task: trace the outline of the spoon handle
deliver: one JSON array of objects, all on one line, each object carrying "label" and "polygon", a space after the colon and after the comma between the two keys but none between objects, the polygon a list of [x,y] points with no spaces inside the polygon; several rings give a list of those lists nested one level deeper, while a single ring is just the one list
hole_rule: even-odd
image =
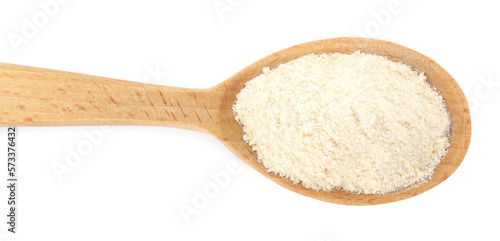
[{"label": "spoon handle", "polygon": [[147,84],[113,79],[53,70],[0,63],[0,126],[78,126],[101,125],[120,125],[167,126],[206,131],[213,122],[214,117],[218,116],[219,100],[212,89],[188,89]]}]

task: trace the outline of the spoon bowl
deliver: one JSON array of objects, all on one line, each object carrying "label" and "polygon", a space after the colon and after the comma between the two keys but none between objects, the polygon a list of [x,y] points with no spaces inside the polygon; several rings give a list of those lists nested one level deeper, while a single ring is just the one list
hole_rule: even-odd
[{"label": "spoon bowl", "polygon": [[[458,168],[468,149],[471,133],[471,123],[469,109],[465,96],[455,80],[440,66],[428,57],[408,48],[390,42],[372,39],[347,37],[321,40],[300,44],[269,55],[248,66],[225,81],[209,89],[192,89],[168,87],[37,68],[6,64],[0,64],[0,109],[3,114],[0,118],[0,126],[45,126],[122,125],[167,126],[203,131],[213,135],[229,149],[249,165],[262,174],[280,185],[303,195],[328,202],[349,205],[372,205],[392,202],[412,197],[422,193],[444,181]],[[384,56],[390,59],[404,63],[425,74],[430,82],[443,96],[449,110],[451,119],[450,148],[430,179],[413,187],[386,194],[357,194],[341,190],[326,191],[315,191],[269,172],[258,160],[256,154],[248,144],[243,141],[243,129],[236,121],[232,109],[236,96],[248,81],[261,74],[264,67],[274,68],[281,64],[310,53],[352,53],[356,51]]]}]

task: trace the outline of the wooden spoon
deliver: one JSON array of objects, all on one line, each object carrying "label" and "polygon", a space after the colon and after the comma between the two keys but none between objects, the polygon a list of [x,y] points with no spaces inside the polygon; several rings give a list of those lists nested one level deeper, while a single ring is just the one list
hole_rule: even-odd
[{"label": "wooden spoon", "polygon": [[[444,69],[431,59],[411,49],[389,42],[371,39],[346,37],[322,40],[300,44],[274,53],[252,64],[216,86],[208,89],[195,89],[177,88],[132,82],[80,74],[37,68],[6,64],[0,64],[0,106],[2,114],[0,118],[0,126],[65,126],[120,125],[169,126],[208,132],[217,138],[233,152],[257,171],[284,187],[301,194],[324,201],[340,204],[353,205],[369,205],[387,203],[405,199],[420,194],[444,181],[455,171],[462,161],[468,148],[471,132],[471,123],[469,109],[465,96],[456,82]],[[248,81],[260,74],[264,67],[274,68],[280,64],[310,53],[351,53],[357,51],[385,56],[391,59],[402,62],[426,74],[430,83],[436,87],[443,96],[448,106],[452,121],[451,125],[450,150],[436,169],[429,181],[408,189],[383,195],[356,194],[340,190],[327,192],[311,190],[268,172],[258,160],[251,147],[242,140],[243,132],[241,126],[235,121],[232,109],[236,96]]]}]

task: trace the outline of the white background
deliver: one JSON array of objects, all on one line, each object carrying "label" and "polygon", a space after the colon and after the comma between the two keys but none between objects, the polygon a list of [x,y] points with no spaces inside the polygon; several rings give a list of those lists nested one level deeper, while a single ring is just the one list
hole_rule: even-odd
[{"label": "white background", "polygon": [[[414,49],[432,58],[444,67],[462,87],[473,108],[473,137],[467,156],[457,171],[447,180],[433,189],[416,197],[395,203],[361,207],[337,205],[308,198],[282,188],[247,166],[213,137],[203,133],[163,127],[115,127],[105,134],[99,127],[65,127],[19,128],[18,137],[19,172],[19,205],[17,235],[7,236],[5,220],[7,189],[0,187],[0,239],[11,240],[332,240],[499,240],[500,212],[499,202],[500,92],[499,6],[493,1],[393,1],[397,9],[389,6],[390,0],[374,1],[213,1],[125,1],[69,0],[42,23],[44,11],[40,4],[50,1],[14,1],[0,0],[0,61],[163,85],[202,88],[213,86],[260,58],[289,46],[318,39],[365,34],[369,37],[392,41]],[[184,218],[178,207],[191,205],[196,191],[214,183],[209,173],[224,171],[228,163],[236,163],[239,171],[197,214]],[[90,143],[85,132],[102,133],[102,141],[91,145],[91,150],[81,154],[82,159],[59,179],[53,169],[54,165],[65,165],[70,152]],[[25,18],[32,22],[34,17],[38,18],[39,30],[18,46],[9,40],[14,35],[21,36]],[[1,183],[6,170],[6,128],[0,130]],[[226,12],[218,13],[213,3],[228,7]]]}]

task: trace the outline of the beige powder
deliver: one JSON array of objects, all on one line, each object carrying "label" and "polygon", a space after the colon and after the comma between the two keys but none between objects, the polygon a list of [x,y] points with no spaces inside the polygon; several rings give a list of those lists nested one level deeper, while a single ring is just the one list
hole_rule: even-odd
[{"label": "beige powder", "polygon": [[280,65],[274,69],[265,68],[262,74],[249,81],[239,94],[233,108],[236,119],[243,127],[245,134],[243,138],[256,152],[260,161],[269,171],[315,190],[343,189],[351,192],[370,194],[383,194],[405,188],[429,178],[449,147],[449,137],[450,119],[443,97],[428,83],[425,75],[404,64],[392,61],[384,57],[356,52],[352,54],[310,54]]}]

